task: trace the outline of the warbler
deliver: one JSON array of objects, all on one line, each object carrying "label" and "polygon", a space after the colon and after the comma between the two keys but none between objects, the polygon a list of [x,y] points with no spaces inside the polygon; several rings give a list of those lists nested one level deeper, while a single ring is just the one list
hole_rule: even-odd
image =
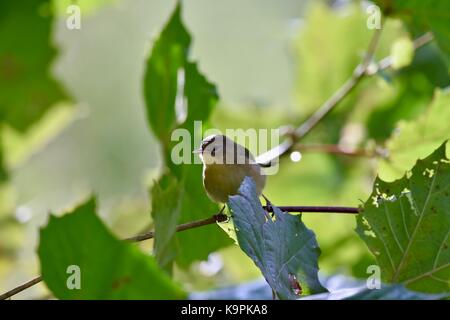
[{"label": "warbler", "polygon": [[224,135],[212,135],[203,139],[200,148],[193,152],[199,154],[203,164],[203,184],[209,198],[215,202],[222,203],[226,203],[229,196],[238,194],[238,191],[243,181],[246,176],[251,177],[255,183],[258,196],[262,195],[262,191],[265,185],[266,177],[261,169],[267,165],[257,163],[254,157],[248,149],[232,140]]}]

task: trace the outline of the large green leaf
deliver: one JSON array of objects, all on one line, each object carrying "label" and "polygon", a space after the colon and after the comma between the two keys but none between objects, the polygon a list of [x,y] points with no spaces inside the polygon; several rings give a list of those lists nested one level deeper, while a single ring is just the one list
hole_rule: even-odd
[{"label": "large green leaf", "polygon": [[177,90],[178,80],[187,63],[188,54],[191,38],[181,21],[181,5],[178,5],[164,28],[155,42],[149,58],[147,64],[144,81],[144,91],[147,109],[147,118],[155,135],[161,140],[163,144],[169,144],[172,130],[177,127],[176,111],[175,106]]},{"label": "large green leaf", "polygon": [[56,54],[56,50],[51,43],[51,37],[52,15],[50,1],[46,0],[34,0],[26,2],[18,1],[0,1],[0,37],[1,41],[0,50],[0,121],[4,121],[19,130],[25,130],[34,122],[39,119],[52,104],[64,98],[65,94],[57,82],[50,76],[49,67]]},{"label": "large green leaf", "polygon": [[432,31],[437,42],[447,58],[447,61],[450,62],[450,34],[448,29],[450,13],[450,1],[434,0],[376,0],[375,3],[379,4],[385,13],[402,19],[406,24],[414,35],[416,35],[428,31]]},{"label": "large green leaf", "polygon": [[[185,293],[175,284],[171,281],[163,271],[158,268],[157,264],[153,258],[142,253],[136,246],[117,239],[111,234],[95,214],[95,200],[90,200],[70,213],[58,218],[51,216],[48,225],[41,230],[39,247],[38,251],[43,279],[55,296],[60,299],[180,299],[185,297]],[[80,289],[69,289],[66,283],[71,281],[68,266],[78,266],[80,273]]]},{"label": "large green leaf", "polygon": [[[176,224],[205,218],[217,212],[217,206],[208,199],[203,189],[201,165],[194,163],[191,151],[194,146],[187,150],[191,163],[176,164],[172,162],[171,151],[178,141],[171,141],[172,132],[177,129],[189,131],[190,139],[201,135],[200,128],[194,127],[194,121],[201,121],[203,127],[208,126],[207,122],[218,99],[216,88],[200,72],[196,63],[189,61],[189,53],[191,38],[181,19],[181,4],[178,4],[168,22],[156,40],[150,56],[147,62],[147,68],[144,81],[144,90],[146,101],[148,123],[161,142],[167,174],[177,178],[181,196],[174,200],[180,202],[171,206],[172,211],[165,209],[166,214],[154,213],[156,232],[156,246],[159,237],[165,237],[161,242],[168,244],[164,252],[166,266],[170,265],[170,260],[176,256],[178,264],[182,266],[188,266],[192,261],[206,259],[209,253],[232,242],[213,225],[192,231],[187,231],[179,234],[158,232],[159,227],[163,230],[174,230]],[[164,200],[156,198],[152,201],[154,209],[164,207],[159,202]],[[161,193],[170,192],[161,186]],[[175,240],[179,245],[174,245]],[[178,220],[173,218],[179,216]]]},{"label": "large green leaf", "polygon": [[357,232],[375,256],[380,267],[383,279],[388,282],[401,283],[412,290],[433,293],[446,292],[450,291],[450,183],[450,160],[446,157],[445,142],[434,153],[422,160],[418,160],[411,172],[395,182],[388,183],[378,178],[375,182],[373,193],[365,203],[362,213],[357,217]]},{"label": "large green leaf", "polygon": [[390,181],[397,179],[403,175],[405,171],[412,167],[418,158],[422,158],[429,154],[439,146],[442,142],[450,137],[449,125],[450,121],[450,90],[436,91],[433,101],[426,112],[413,121],[405,122],[400,122],[392,137],[385,143],[389,153],[387,159],[380,161],[379,175],[382,179]]},{"label": "large green leaf", "polygon": [[299,285],[304,293],[314,293],[326,291],[318,281],[318,259],[320,252],[314,233],[303,224],[300,215],[296,216],[282,212],[274,206],[274,219],[270,218],[259,202],[254,183],[251,178],[246,177],[239,191],[239,195],[231,196],[228,202],[232,214],[239,246],[254,262],[262,272],[266,280],[280,299],[299,299]]}]

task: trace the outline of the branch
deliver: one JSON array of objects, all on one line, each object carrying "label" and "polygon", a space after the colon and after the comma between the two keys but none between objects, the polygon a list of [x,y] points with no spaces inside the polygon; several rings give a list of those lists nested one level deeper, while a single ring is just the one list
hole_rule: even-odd
[{"label": "branch", "polygon": [[375,30],[371,39],[366,53],[360,65],[356,67],[351,77],[309,118],[295,131],[295,139],[298,140],[304,137],[332,110],[354,89],[364,76],[373,58],[376,49],[378,45],[382,30],[382,27]]},{"label": "branch", "polygon": [[[216,214],[218,215],[214,215],[211,217],[206,219],[198,220],[179,225],[176,228],[176,232],[178,232],[211,224],[218,222],[223,222],[227,220],[229,218],[224,214]],[[155,234],[155,232],[154,231],[150,231],[136,236],[124,239],[126,241],[136,242],[143,241],[149,239],[154,238]]]},{"label": "branch", "polygon": [[[355,207],[346,207],[324,206],[277,206],[280,210],[285,212],[306,213],[340,213],[357,214],[359,213],[359,209]],[[224,222],[228,220],[228,216],[224,214],[216,214],[211,217],[206,219],[198,220],[179,225],[176,228],[176,232],[183,231],[199,227],[216,223]],[[125,241],[136,242],[147,240],[155,237],[155,231],[150,231],[145,233],[132,237],[124,239]],[[263,206],[264,210],[270,212],[274,212],[272,207]]]},{"label": "branch", "polygon": [[[377,48],[382,29],[376,29],[369,44],[367,51],[361,63],[356,67],[351,76],[329,99],[302,124],[297,128],[292,130],[286,134],[288,138],[279,145],[257,157],[257,163],[269,163],[278,157],[285,156],[294,146],[297,142],[303,138],[350,93],[356,88],[363,78],[374,75],[379,71],[392,67],[392,57],[388,56],[373,65],[373,69],[371,64],[376,48]],[[425,34],[415,39],[413,44],[415,51],[429,43],[433,40],[433,36],[430,32]]]},{"label": "branch", "polygon": [[328,144],[297,144],[292,147],[293,150],[297,150],[303,152],[321,152],[341,155],[345,156],[358,157],[372,157],[376,155],[376,152],[370,152],[364,149],[349,149],[342,147],[338,145]]},{"label": "branch", "polygon": [[[344,207],[322,206],[278,206],[279,209],[285,212],[306,213],[308,212],[313,213],[317,213],[321,212],[326,213],[338,213],[357,214],[359,213],[359,209],[355,207]],[[224,214],[220,213],[208,218],[194,221],[183,224],[177,226],[176,231],[178,232],[213,224],[219,222],[223,222],[228,220],[228,216]],[[21,292],[39,283],[43,280],[41,275],[5,293],[0,296],[0,300],[4,300],[9,298],[20,292]],[[123,239],[124,241],[137,242],[143,241],[154,238],[156,232],[150,231],[133,237]],[[273,212],[273,207],[262,206],[267,212]]]},{"label": "branch", "polygon": [[0,300],[4,300],[9,298],[14,295],[28,288],[37,284],[42,281],[42,276],[39,276],[35,278],[11,290],[1,295],[0,296]]},{"label": "branch", "polygon": [[[381,71],[390,68],[392,65],[392,57],[388,56],[379,61],[380,62],[376,65],[378,66],[372,70],[367,71],[366,73],[369,77],[375,74],[379,71]],[[415,51],[416,51],[422,47],[429,43],[433,40],[433,34],[429,32],[427,32],[414,40],[413,43],[413,47]]]}]

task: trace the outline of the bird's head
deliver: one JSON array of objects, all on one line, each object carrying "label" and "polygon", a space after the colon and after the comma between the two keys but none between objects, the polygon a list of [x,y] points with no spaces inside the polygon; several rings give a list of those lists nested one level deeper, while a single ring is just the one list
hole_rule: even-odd
[{"label": "bird's head", "polygon": [[225,135],[210,135],[202,140],[201,145],[199,149],[194,151],[194,153],[199,153],[201,159],[205,165],[216,163],[219,164],[238,164],[249,163],[249,161],[254,159],[246,148],[236,143]]}]

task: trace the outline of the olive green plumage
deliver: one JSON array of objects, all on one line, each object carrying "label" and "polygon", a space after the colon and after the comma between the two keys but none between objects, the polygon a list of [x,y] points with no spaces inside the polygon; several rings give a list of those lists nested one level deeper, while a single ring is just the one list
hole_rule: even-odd
[{"label": "olive green plumage", "polygon": [[244,147],[236,143],[224,135],[213,135],[205,138],[202,142],[201,148],[197,152],[199,153],[203,163],[203,184],[208,195],[213,201],[223,203],[227,202],[229,196],[237,194],[240,186],[246,176],[251,177],[255,182],[258,195],[260,195],[265,185],[266,177],[263,173],[260,165],[256,163],[252,154]]}]

